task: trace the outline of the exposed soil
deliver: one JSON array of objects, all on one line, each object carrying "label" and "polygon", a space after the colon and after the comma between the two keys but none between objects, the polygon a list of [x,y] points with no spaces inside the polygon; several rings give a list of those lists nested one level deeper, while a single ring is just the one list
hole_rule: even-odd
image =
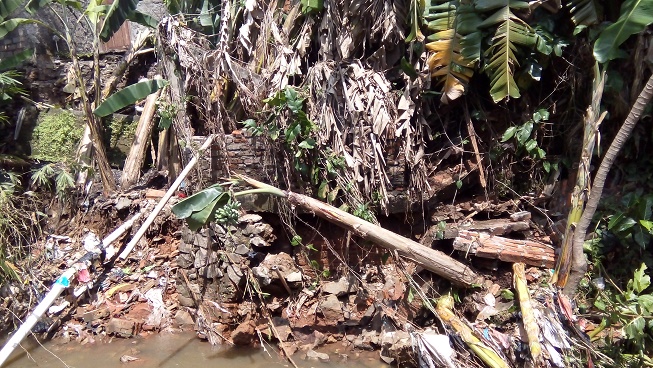
[{"label": "exposed soil", "polygon": [[[507,333],[517,327],[516,310],[512,298],[506,299],[503,290],[512,289],[512,272],[505,262],[475,258],[453,250],[450,239],[437,240],[437,247],[471,264],[486,277],[482,288],[469,291],[452,288],[449,283],[380,247],[360,240],[343,230],[305,214],[294,218],[293,228],[301,238],[300,244],[292,245],[293,236],[283,224],[288,220],[269,213],[256,214],[243,212],[237,225],[223,228],[216,225],[195,235],[171,214],[170,206],[180,199],[174,197],[126,259],[106,263],[107,250],[79,273],[72,287],[56,302],[33,332],[81,344],[102,342],[115,337],[127,338],[165,331],[192,331],[210,343],[249,346],[275,340],[286,354],[323,361],[330,360],[328,351],[344,354],[359,351],[379,351],[383,361],[403,366],[416,364],[410,335],[403,327],[410,325],[419,328],[438,325],[438,319],[426,306],[444,293],[458,294],[462,303],[456,309],[471,322],[498,324]],[[32,247],[32,257],[26,260],[32,273],[26,277],[31,289],[3,286],[4,311],[13,310],[15,315],[3,313],[4,329],[10,329],[20,323],[15,317],[24,315],[35,306],[34,292],[43,293],[60,274],[88,252],[90,239],[104,237],[144,208],[152,208],[164,193],[160,190],[144,189],[107,198],[98,196],[90,200],[90,207],[72,212],[55,208],[50,234]],[[382,226],[418,240],[432,247],[434,226],[444,222],[451,224],[475,223],[473,218],[506,218],[518,208],[515,202],[476,202],[472,200],[454,206],[444,205],[437,208],[429,218],[407,225],[399,217],[382,219]],[[545,238],[545,232],[531,221],[528,230],[506,235],[518,238]],[[120,251],[140,227],[137,223],[113,245]],[[543,282],[545,277],[536,267],[528,270],[529,282]]]}]

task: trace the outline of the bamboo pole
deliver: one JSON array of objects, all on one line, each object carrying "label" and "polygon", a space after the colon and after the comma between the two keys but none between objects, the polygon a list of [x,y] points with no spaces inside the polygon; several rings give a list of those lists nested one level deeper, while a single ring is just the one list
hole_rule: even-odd
[{"label": "bamboo pole", "polygon": [[122,259],[126,259],[129,254],[145,233],[151,224],[161,211],[186,177],[197,163],[202,153],[209,148],[215,137],[215,135],[210,135],[199,149],[180,174],[157,205],[153,210],[137,232],[119,256]]}]

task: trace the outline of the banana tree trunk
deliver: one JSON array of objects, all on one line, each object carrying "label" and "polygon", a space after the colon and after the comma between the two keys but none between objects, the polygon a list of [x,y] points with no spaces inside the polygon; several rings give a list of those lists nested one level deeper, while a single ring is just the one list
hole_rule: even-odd
[{"label": "banana tree trunk", "polygon": [[560,288],[564,288],[569,278],[572,262],[574,232],[581,217],[588,199],[590,188],[590,166],[593,155],[596,139],[597,132],[604,116],[600,114],[600,108],[605,82],[605,72],[600,72],[597,64],[595,64],[594,71],[595,76],[593,87],[592,101],[586,112],[584,127],[583,145],[578,167],[576,182],[574,189],[571,195],[571,207],[568,216],[560,254],[557,260],[555,271],[551,280]]},{"label": "banana tree trunk", "polygon": [[585,236],[598,205],[608,173],[618,154],[630,136],[634,128],[639,120],[644,109],[653,96],[653,75],[652,75],[639,95],[627,117],[607,151],[596,174],[590,195],[584,211],[576,228],[573,241],[571,272],[567,283],[563,291],[569,295],[575,293],[581,280],[586,272],[587,264],[583,250]]}]

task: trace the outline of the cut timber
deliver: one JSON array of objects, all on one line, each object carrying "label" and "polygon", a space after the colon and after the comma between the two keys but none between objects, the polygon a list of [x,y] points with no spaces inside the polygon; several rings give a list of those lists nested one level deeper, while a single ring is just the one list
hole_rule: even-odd
[{"label": "cut timber", "polygon": [[513,221],[502,219],[491,219],[493,220],[475,221],[459,225],[446,223],[443,228],[439,225],[431,226],[424,236],[421,242],[423,244],[429,246],[435,241],[445,239],[452,239],[456,238],[461,230],[465,230],[481,232],[485,232],[494,235],[504,235],[513,232],[528,230],[531,226],[525,221]]},{"label": "cut timber", "polygon": [[453,243],[454,249],[467,253],[474,254],[478,257],[493,259],[497,259],[508,262],[521,262],[533,266],[551,268],[555,267],[555,254],[552,246],[542,243],[533,241],[512,239],[466,230],[460,230]]},{"label": "cut timber", "polygon": [[[416,262],[423,267],[459,285],[467,287],[480,283],[481,279],[471,268],[441,252],[425,246],[381,227],[368,222],[348,213],[315,199],[302,195],[286,191],[286,196],[289,202],[352,232],[363,239],[369,240],[389,250],[396,250],[399,254]],[[251,185],[254,181],[247,180]]]},{"label": "cut timber", "polygon": [[144,109],[140,117],[131,148],[127,157],[125,163],[121,179],[121,188],[126,189],[136,184],[140,177],[141,169],[145,158],[145,154],[147,149],[154,122],[154,115],[156,111],[156,104],[162,90],[158,91],[148,96],[145,103]]}]

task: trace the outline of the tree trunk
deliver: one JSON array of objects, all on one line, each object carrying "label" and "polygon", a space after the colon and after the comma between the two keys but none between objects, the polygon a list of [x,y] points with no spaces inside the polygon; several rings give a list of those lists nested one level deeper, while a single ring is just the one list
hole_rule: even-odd
[{"label": "tree trunk", "polygon": [[458,285],[466,287],[481,283],[481,278],[469,267],[441,252],[425,246],[381,227],[368,222],[348,213],[313,198],[292,192],[286,192],[288,202],[311,212],[347,230],[362,238],[373,242],[389,250],[395,250],[401,255],[413,260],[423,267],[449,280]]},{"label": "tree trunk", "polygon": [[571,270],[573,249],[573,241],[577,223],[579,222],[588,199],[590,188],[590,166],[593,155],[598,129],[605,115],[601,115],[600,108],[605,82],[605,72],[600,72],[597,64],[595,64],[594,71],[595,76],[593,86],[592,101],[587,110],[584,123],[584,127],[583,144],[576,177],[576,182],[571,197],[571,208],[568,215],[566,226],[560,253],[557,259],[555,271],[552,277],[552,282],[561,288],[565,287]]},{"label": "tree trunk", "polygon": [[574,294],[587,269],[587,263],[584,255],[583,246],[587,230],[596,211],[604,186],[608,173],[618,154],[630,136],[634,128],[639,120],[644,109],[653,96],[653,74],[651,76],[632,107],[629,114],[608,149],[603,159],[595,177],[594,182],[586,207],[576,228],[573,243],[571,271],[568,282],[563,291],[568,295]]},{"label": "tree trunk", "polygon": [[101,121],[93,112],[91,102],[87,93],[78,59],[72,47],[71,54],[77,80],[77,84],[81,94],[82,104],[87,121],[88,128],[90,129],[94,150],[95,156],[102,182],[104,194],[107,195],[115,192],[116,188],[115,180],[107,157],[103,138]]},{"label": "tree trunk", "polygon": [[140,177],[140,172],[144,161],[154,122],[154,115],[156,111],[156,103],[161,93],[161,89],[153,94],[147,97],[144,109],[141,115],[136,131],[130,151],[126,159],[121,180],[121,186],[123,190],[133,186],[137,182]]}]

